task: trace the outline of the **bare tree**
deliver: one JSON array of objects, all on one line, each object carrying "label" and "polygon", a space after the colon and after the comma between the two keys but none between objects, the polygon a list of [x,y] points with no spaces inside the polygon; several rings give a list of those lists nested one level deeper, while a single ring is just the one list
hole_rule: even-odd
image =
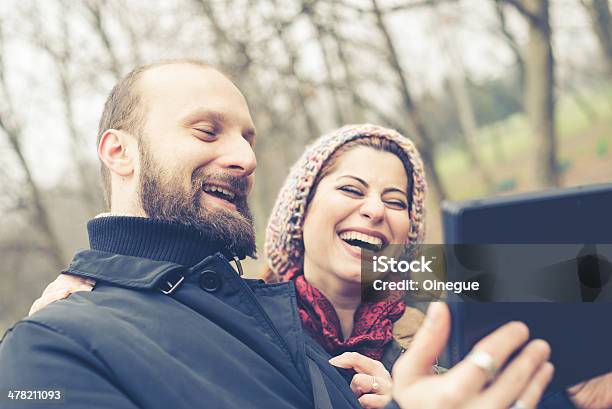
[{"label": "bare tree", "polygon": [[445,27],[438,32],[442,48],[449,61],[451,69],[448,76],[451,93],[456,106],[460,126],[466,150],[471,162],[485,185],[485,189],[488,193],[494,190],[494,182],[489,171],[481,159],[478,150],[478,146],[477,138],[478,128],[474,108],[467,89],[466,73],[462,57],[454,40],[456,33],[457,17],[448,15],[443,15],[439,9],[435,8],[436,16],[436,22],[439,27]]},{"label": "bare tree", "polygon": [[3,107],[0,111],[0,128],[6,136],[9,145],[24,176],[24,185],[29,194],[29,198],[31,202],[31,216],[39,229],[53,268],[57,271],[64,267],[65,261],[59,239],[53,227],[48,210],[45,206],[40,188],[33,176],[31,167],[24,154],[23,147],[23,128],[17,117],[12,97],[7,83],[6,74],[7,70],[4,59],[5,53],[4,24],[0,20],[0,94],[3,101]]},{"label": "bare tree", "polygon": [[[518,72],[518,81],[520,85],[520,95],[523,96],[526,83],[526,73],[525,62],[523,57],[521,48],[515,36],[507,25],[507,18],[503,0],[494,0],[495,5],[495,9],[499,24],[499,31],[512,52],[514,56]],[[522,105],[524,101],[520,101]]]},{"label": "bare tree", "polygon": [[526,18],[529,28],[529,39],[526,56],[526,84],[525,105],[535,148],[535,177],[536,185],[542,187],[559,185],[555,120],[555,99],[554,92],[555,86],[553,53],[551,44],[552,34],[549,19],[549,0],[504,0],[513,6]]},{"label": "bare tree", "polygon": [[[73,86],[75,79],[72,75],[70,63],[74,58],[71,46],[72,37],[67,19],[69,12],[65,1],[59,1],[60,11],[60,34],[57,40],[52,39],[49,34],[42,31],[43,24],[35,24],[36,30],[33,41],[50,56],[53,63],[60,92],[59,98],[64,112],[64,121],[66,125],[71,143],[72,156],[76,170],[76,178],[79,184],[79,191],[89,214],[93,215],[99,212],[103,206],[102,198],[92,186],[96,186],[97,182],[92,179],[93,164],[86,159],[85,150],[82,137],[77,127],[74,106]],[[40,21],[40,16],[32,11],[30,15],[36,21]]]},{"label": "bare tree", "polygon": [[326,30],[323,23],[318,16],[314,7],[316,2],[312,0],[302,0],[302,9],[304,13],[308,18],[314,28],[324,64],[325,69],[328,82],[328,86],[332,100],[333,116],[337,127],[345,124],[344,114],[341,102],[340,91],[334,73],[332,58],[327,41]]},{"label": "bare tree", "polygon": [[599,42],[602,53],[605,60],[609,75],[612,76],[612,19],[608,0],[580,0],[581,4],[585,7],[591,19],[593,28]]},{"label": "bare tree", "polygon": [[[143,27],[138,21],[133,21],[135,20],[128,6],[130,0],[117,0],[108,6],[109,11],[127,34],[129,46],[130,63],[129,66],[136,67],[143,64],[143,58],[141,49],[141,45],[143,42],[142,34],[138,31],[136,27]],[[109,0],[104,0],[107,4]],[[121,63],[119,66],[121,71]]]},{"label": "bare tree", "polygon": [[435,167],[435,145],[433,140],[430,135],[421,112],[413,99],[410,89],[406,71],[402,66],[396,47],[389,30],[385,22],[383,11],[379,6],[377,0],[371,0],[372,10],[376,19],[376,25],[379,32],[383,36],[387,57],[387,61],[395,76],[402,96],[402,104],[411,121],[414,131],[415,139],[420,151],[427,172],[438,199],[443,201],[448,196]]},{"label": "bare tree", "polygon": [[331,2],[330,7],[330,16],[332,23],[326,27],[326,31],[335,47],[339,63],[343,71],[343,83],[345,91],[349,94],[352,103],[351,112],[351,122],[362,122],[365,118],[365,111],[366,107],[362,99],[359,95],[358,86],[359,86],[358,79],[355,74],[350,62],[350,58],[347,53],[345,41],[338,32],[338,27],[342,24],[337,10],[338,6],[336,2]]},{"label": "bare tree", "polygon": [[[301,73],[298,67],[300,56],[299,50],[296,44],[289,37],[288,24],[283,24],[281,19],[277,19],[275,24],[273,21],[275,30],[282,45],[287,55],[288,61],[284,70],[284,76],[289,83],[294,85],[291,88],[290,93],[293,97],[294,105],[297,111],[303,115],[310,139],[318,137],[321,133],[321,129],[309,105],[309,96],[314,90],[314,86]],[[275,8],[279,7],[278,1],[274,0],[272,2]]]},{"label": "bare tree", "polygon": [[[113,75],[115,79],[120,79],[122,71],[120,63],[114,48],[109,34],[105,26],[104,22],[103,7],[107,5],[107,0],[86,0],[84,6],[89,15],[89,20],[94,30],[101,42],[105,51],[106,60],[109,62],[108,68]],[[132,45],[136,40],[132,37]]]}]

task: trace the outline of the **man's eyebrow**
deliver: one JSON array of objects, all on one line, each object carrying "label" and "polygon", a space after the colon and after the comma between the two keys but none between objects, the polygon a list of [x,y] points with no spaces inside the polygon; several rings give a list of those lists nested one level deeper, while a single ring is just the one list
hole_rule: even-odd
[{"label": "man's eyebrow", "polygon": [[223,113],[216,111],[205,109],[201,109],[190,112],[183,118],[182,123],[188,126],[196,123],[199,121],[209,121],[216,125],[222,123],[226,121],[226,117]]},{"label": "man's eyebrow", "polygon": [[[364,185],[366,188],[369,187],[368,183],[364,180],[358,177],[351,175],[343,175],[338,178],[350,178],[355,180]],[[404,194],[402,195],[407,195],[407,193],[401,189],[399,188],[394,187],[390,187],[384,189],[383,193],[394,192],[398,192]]]}]

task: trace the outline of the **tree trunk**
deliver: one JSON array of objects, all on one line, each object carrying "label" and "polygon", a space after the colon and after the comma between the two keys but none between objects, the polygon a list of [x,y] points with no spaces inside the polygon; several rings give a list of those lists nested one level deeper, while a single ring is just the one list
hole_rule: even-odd
[{"label": "tree trunk", "polygon": [[[81,148],[81,141],[75,124],[72,98],[71,91],[68,84],[65,71],[58,74],[61,84],[64,113],[69,135],[72,143],[72,151],[74,155],[74,164],[78,173],[76,177],[79,181],[81,197],[84,199],[86,208],[89,214],[93,216],[98,213],[104,208],[103,204],[103,200],[97,192],[99,191],[97,181],[92,181],[90,177],[91,173],[89,170],[90,165],[83,159],[84,155]],[[65,68],[57,68],[62,70]]]},{"label": "tree trunk", "polygon": [[609,75],[612,76],[612,19],[608,0],[582,0],[582,4],[584,5],[588,12],[592,21],[593,29],[598,39],[606,64]]},{"label": "tree trunk", "polygon": [[377,0],[372,0],[373,11],[376,18],[377,26],[380,33],[384,38],[387,50],[389,63],[396,76],[402,97],[403,102],[403,106],[409,117],[413,126],[415,135],[415,140],[421,154],[429,179],[438,199],[441,201],[447,199],[447,194],[435,167],[434,147],[434,143],[426,127],[420,111],[414,102],[409,87],[405,72],[402,66],[393,41],[384,21],[384,16],[378,4]]},{"label": "tree trunk", "polygon": [[486,193],[494,191],[494,182],[488,170],[479,156],[477,138],[478,128],[473,105],[470,99],[466,83],[466,74],[462,57],[457,47],[454,39],[456,31],[453,26],[457,23],[455,18],[450,18],[446,17],[438,10],[436,10],[436,21],[440,29],[438,30],[440,43],[445,54],[448,58],[450,68],[449,77],[450,90],[457,109],[457,113],[465,148],[471,163],[480,177],[484,184]]},{"label": "tree trunk", "polygon": [[554,87],[555,83],[554,74],[554,63],[551,42],[551,28],[549,22],[549,0],[523,0],[523,5],[529,21],[529,39],[527,49],[527,84],[525,104],[531,132],[534,140],[535,168],[535,179],[537,187],[559,186],[559,179],[556,152],[555,107]]},{"label": "tree trunk", "polygon": [[[335,43],[338,59],[344,72],[344,81],[347,91],[350,95],[352,103],[352,108],[351,113],[349,116],[349,121],[353,123],[359,123],[364,121],[366,116],[365,115],[366,106],[359,95],[358,88],[358,82],[352,70],[350,59],[345,49],[345,45],[343,40],[338,33],[335,26],[331,25],[328,29],[328,33]],[[336,3],[332,1],[331,8],[332,6],[331,12],[333,21],[337,21],[339,17],[336,11]]]},{"label": "tree trunk", "polygon": [[0,23],[0,94],[3,100],[6,111],[0,113],[0,127],[6,135],[11,149],[17,158],[20,167],[24,173],[26,187],[30,192],[33,209],[32,216],[37,228],[39,228],[42,236],[42,241],[47,248],[53,268],[58,271],[65,267],[65,263],[61,246],[60,241],[53,228],[50,217],[44,204],[40,190],[32,175],[31,169],[25,158],[21,147],[22,135],[22,129],[16,119],[14,107],[11,96],[8,89],[5,75],[6,71],[4,60],[4,40],[2,31],[4,27]]},{"label": "tree trunk", "polygon": [[521,105],[524,112],[524,95],[526,84],[526,72],[525,63],[521,49],[515,37],[507,26],[506,13],[505,15],[503,0],[495,0],[495,7],[501,30],[503,36],[514,55],[518,74],[518,82],[520,86],[519,100],[518,101]]},{"label": "tree trunk", "polygon": [[38,186],[32,176],[30,168],[24,156],[19,142],[20,138],[19,131],[8,128],[6,122],[0,118],[0,127],[2,127],[7,135],[11,146],[25,175],[26,185],[30,191],[31,201],[33,208],[32,217],[35,224],[40,230],[50,258],[53,268],[58,272],[65,267],[65,263],[59,239],[55,233],[51,221],[50,217],[45,206]]},{"label": "tree trunk", "polygon": [[115,78],[117,79],[121,78],[121,70],[119,61],[116,54],[113,49],[109,35],[104,27],[102,12],[102,4],[96,1],[86,2],[85,6],[89,12],[92,20],[92,24],[95,31],[99,37],[106,52],[106,56],[109,62],[109,69]]},{"label": "tree trunk", "polygon": [[315,30],[327,75],[328,85],[333,104],[333,115],[336,126],[341,126],[345,124],[340,95],[337,84],[334,77],[333,66],[326,42],[325,29],[318,17],[314,8],[314,3],[311,1],[302,1],[302,8],[309,19]]},{"label": "tree trunk", "polygon": [[464,139],[466,150],[472,164],[482,180],[484,184],[486,192],[491,192],[495,189],[493,178],[481,159],[478,152],[478,144],[476,137],[478,130],[472,103],[469,97],[465,82],[465,78],[458,69],[457,72],[450,73],[450,83],[451,89],[458,113],[458,117]]}]

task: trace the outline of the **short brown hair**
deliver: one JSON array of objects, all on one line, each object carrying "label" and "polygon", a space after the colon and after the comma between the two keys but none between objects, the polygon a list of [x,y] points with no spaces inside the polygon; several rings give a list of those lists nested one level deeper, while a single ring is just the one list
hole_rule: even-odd
[{"label": "short brown hair", "polygon": [[[196,59],[174,59],[172,60],[165,60],[137,67],[131,71],[114,86],[106,100],[98,128],[97,147],[105,132],[110,129],[123,130],[133,134],[140,139],[147,111],[141,97],[141,93],[137,88],[138,82],[142,75],[148,70],[162,66],[174,64],[190,64],[208,68],[213,68],[204,61]],[[101,164],[101,175],[106,205],[110,210],[111,200],[111,187],[110,172],[102,162]]]}]

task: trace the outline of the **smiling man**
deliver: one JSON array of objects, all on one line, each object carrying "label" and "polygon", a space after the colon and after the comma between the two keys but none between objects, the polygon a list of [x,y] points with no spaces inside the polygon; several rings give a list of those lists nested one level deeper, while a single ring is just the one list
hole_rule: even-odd
[{"label": "smiling man", "polygon": [[136,69],[117,85],[107,103],[101,120],[98,138],[98,152],[102,163],[102,173],[107,201],[112,213],[134,215],[175,222],[196,228],[228,252],[241,258],[255,255],[255,243],[252,217],[247,202],[247,195],[251,189],[256,162],[252,146],[255,140],[255,130],[246,101],[238,89],[222,74],[202,63],[194,62],[190,64],[164,64]]},{"label": "smiling man", "polygon": [[286,285],[267,286],[256,280],[243,280],[228,261],[255,255],[254,229],[247,201],[256,164],[253,148],[255,131],[246,101],[234,84],[218,71],[199,61],[172,61],[136,68],[114,87],[105,105],[98,134],[98,150],[109,211],[88,222],[90,249],[79,251],[65,272],[97,281],[94,291],[77,293],[44,309],[11,328],[0,345],[0,407],[19,406],[28,395],[28,407],[48,407],[55,401],[68,408],[247,408],[357,408],[361,407],[343,378],[327,364],[328,356],[303,334],[291,288]]}]

